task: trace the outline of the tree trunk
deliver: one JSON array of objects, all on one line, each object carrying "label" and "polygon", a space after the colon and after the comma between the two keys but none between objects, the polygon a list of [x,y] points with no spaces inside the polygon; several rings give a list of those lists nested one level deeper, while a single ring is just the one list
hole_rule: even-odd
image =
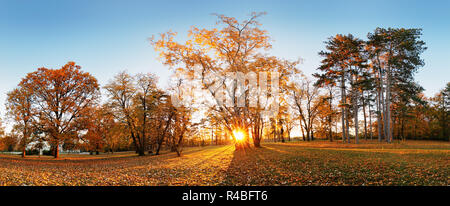
[{"label": "tree trunk", "polygon": [[341,80],[341,111],[342,129],[342,139],[345,144],[347,138],[346,129],[347,128],[346,125],[345,121],[346,117],[346,103],[345,86],[345,82],[344,75],[342,75]]},{"label": "tree trunk", "polygon": [[300,126],[302,134],[303,141],[306,141],[306,139],[303,125],[302,124],[302,120],[300,120]]},{"label": "tree trunk", "polygon": [[370,101],[368,106],[369,112],[369,125],[370,135],[370,139],[373,140],[373,130],[372,125],[373,127],[372,122],[372,112],[370,104]]},{"label": "tree trunk", "polygon": [[287,131],[288,141],[289,142],[291,142],[291,136],[290,132],[291,134],[291,129]]},{"label": "tree trunk", "polygon": [[304,128],[306,129],[307,137],[307,141],[310,141],[311,139],[311,131],[309,127]]},{"label": "tree trunk", "polygon": [[367,130],[367,124],[366,109],[366,103],[364,95],[364,94],[363,92],[362,99],[363,109],[364,125],[364,139],[367,140],[368,133]]},{"label": "tree trunk", "polygon": [[389,143],[393,142],[392,141],[391,121],[391,113],[390,109],[391,97],[391,74],[389,66],[388,68],[387,78],[387,82],[386,101],[386,124],[385,128],[387,132],[387,134],[386,138]]},{"label": "tree trunk", "polygon": [[[158,142],[156,150],[155,155],[159,155],[160,150],[161,148],[162,142]],[[139,156],[144,156],[140,154],[139,154]]]},{"label": "tree trunk", "polygon": [[381,89],[378,90],[377,101],[377,125],[378,141],[381,142],[382,140],[382,113],[381,109],[382,109],[380,98],[381,100]]},{"label": "tree trunk", "polygon": [[346,122],[345,120],[346,124],[346,131],[347,143],[350,143],[349,128],[349,119],[350,113],[349,115],[349,110],[350,109],[346,108]]},{"label": "tree trunk", "polygon": [[253,143],[255,147],[261,147],[260,142],[261,144],[261,139],[260,132],[261,122],[260,122],[261,120],[257,117],[256,121],[255,119],[255,124],[254,124],[252,129]]},{"label": "tree trunk", "polygon": [[22,158],[25,158],[26,156],[26,147],[24,146],[22,150]]},{"label": "tree trunk", "polygon": [[401,127],[401,134],[400,135],[403,142],[404,139],[404,126],[405,122],[404,124],[404,118],[402,118]]},{"label": "tree trunk", "polygon": [[[382,119],[381,119],[383,122],[381,130],[382,130],[382,136],[385,140],[387,136],[386,125],[386,100],[384,96],[384,88],[383,73],[381,69],[381,65],[380,64],[379,78],[380,84],[380,88],[379,93],[380,103],[382,115]],[[380,121],[379,123],[381,123]],[[381,135],[380,136],[381,138]]]},{"label": "tree trunk", "polygon": [[332,94],[332,90],[330,87],[329,92],[329,109],[330,113],[328,118],[329,134],[329,138],[330,142],[333,142],[333,138],[332,125],[332,112],[333,114],[332,105],[333,96]]},{"label": "tree trunk", "polygon": [[[139,157],[140,156],[145,156],[145,147],[143,145],[143,141],[139,141],[142,143],[138,145],[140,146],[138,147],[137,148]],[[140,139],[139,137],[138,139]]]},{"label": "tree trunk", "polygon": [[355,97],[354,114],[355,134],[355,141],[357,145],[359,142],[359,128],[358,111],[358,107],[356,98]]},{"label": "tree trunk", "polygon": [[59,148],[59,144],[56,145],[54,151],[55,149],[54,154],[54,158],[58,159],[59,157],[59,152],[60,154]]},{"label": "tree trunk", "polygon": [[[354,118],[355,136],[355,143],[358,144],[359,142],[359,130],[358,113],[358,109],[359,111],[358,104],[358,88],[354,88],[352,94],[353,92],[353,102]],[[353,80],[352,78],[352,83],[354,83]]]}]

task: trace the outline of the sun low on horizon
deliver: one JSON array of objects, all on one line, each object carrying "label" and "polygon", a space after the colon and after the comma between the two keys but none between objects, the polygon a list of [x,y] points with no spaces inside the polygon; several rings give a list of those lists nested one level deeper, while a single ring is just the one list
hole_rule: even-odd
[{"label": "sun low on horizon", "polygon": [[233,135],[235,139],[235,140],[239,142],[244,140],[245,138],[245,133],[240,129],[237,129],[233,130]]}]

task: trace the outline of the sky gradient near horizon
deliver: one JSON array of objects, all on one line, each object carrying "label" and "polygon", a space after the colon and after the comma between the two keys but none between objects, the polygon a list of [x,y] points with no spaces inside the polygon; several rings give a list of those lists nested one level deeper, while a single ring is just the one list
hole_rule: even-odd
[{"label": "sky gradient near horizon", "polygon": [[332,35],[351,33],[360,38],[365,39],[368,32],[372,32],[376,27],[390,27],[423,28],[423,39],[427,44],[428,49],[423,55],[426,64],[416,76],[416,80],[426,89],[425,94],[431,96],[438,92],[449,81],[450,73],[447,61],[450,57],[450,0],[437,1],[396,0],[364,1],[344,0],[340,1],[324,0],[313,1],[263,0],[224,0],[220,1],[196,0],[163,1],[113,0],[40,0],[36,1],[26,0],[0,0],[0,116],[5,114],[4,104],[7,92],[13,89],[26,74],[40,67],[59,68],[69,61],[74,61],[97,78],[102,86],[119,71],[126,70],[131,73],[146,72],[155,73],[160,79],[160,86],[164,87],[171,72],[159,61],[148,40],[150,36],[171,30],[176,31],[181,39],[185,38],[188,30],[192,26],[211,28],[215,26],[216,19],[211,13],[223,14],[244,20],[250,12],[266,11],[267,15],[263,16],[260,21],[273,39],[273,49],[269,52],[276,56],[292,60],[301,58],[305,61],[299,68],[307,75],[313,74],[321,61],[317,53],[325,48],[323,42]]}]

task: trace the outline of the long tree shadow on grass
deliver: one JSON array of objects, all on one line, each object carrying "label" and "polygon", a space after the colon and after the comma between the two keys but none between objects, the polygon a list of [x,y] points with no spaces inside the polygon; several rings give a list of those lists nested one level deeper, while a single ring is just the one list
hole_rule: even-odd
[{"label": "long tree shadow on grass", "polygon": [[251,148],[239,150],[235,150],[233,154],[233,158],[226,172],[226,176],[222,182],[218,185],[235,186],[248,186],[271,185],[279,185],[283,178],[279,178],[280,175],[274,163],[279,152],[270,148],[263,146],[259,148]]}]

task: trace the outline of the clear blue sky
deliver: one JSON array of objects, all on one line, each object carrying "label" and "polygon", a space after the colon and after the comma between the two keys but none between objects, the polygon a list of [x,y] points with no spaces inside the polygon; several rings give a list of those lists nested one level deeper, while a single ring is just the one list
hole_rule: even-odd
[{"label": "clear blue sky", "polygon": [[192,25],[203,27],[213,27],[217,19],[210,14],[219,13],[244,19],[251,11],[265,11],[269,13],[260,20],[264,27],[274,39],[272,54],[289,59],[303,58],[305,61],[301,68],[307,75],[315,72],[320,60],[317,54],[324,46],[323,42],[327,37],[340,33],[344,34],[351,33],[361,38],[365,38],[367,33],[378,27],[414,27],[423,28],[423,38],[429,48],[423,56],[427,64],[416,77],[426,90],[428,96],[433,95],[444,87],[450,76],[450,67],[446,61],[450,59],[450,1],[380,0],[372,1],[331,0],[327,1],[239,0],[156,1],[112,0],[56,0],[52,1],[36,0],[0,0],[0,113],[4,116],[4,106],[5,94],[15,86],[26,73],[34,71],[37,67],[58,68],[70,61],[74,61],[98,78],[103,86],[113,75],[122,70],[127,70],[132,73],[143,72],[151,72],[160,76],[160,85],[165,87],[169,72],[156,58],[156,54],[147,39],[151,36],[171,29],[183,37]]}]

